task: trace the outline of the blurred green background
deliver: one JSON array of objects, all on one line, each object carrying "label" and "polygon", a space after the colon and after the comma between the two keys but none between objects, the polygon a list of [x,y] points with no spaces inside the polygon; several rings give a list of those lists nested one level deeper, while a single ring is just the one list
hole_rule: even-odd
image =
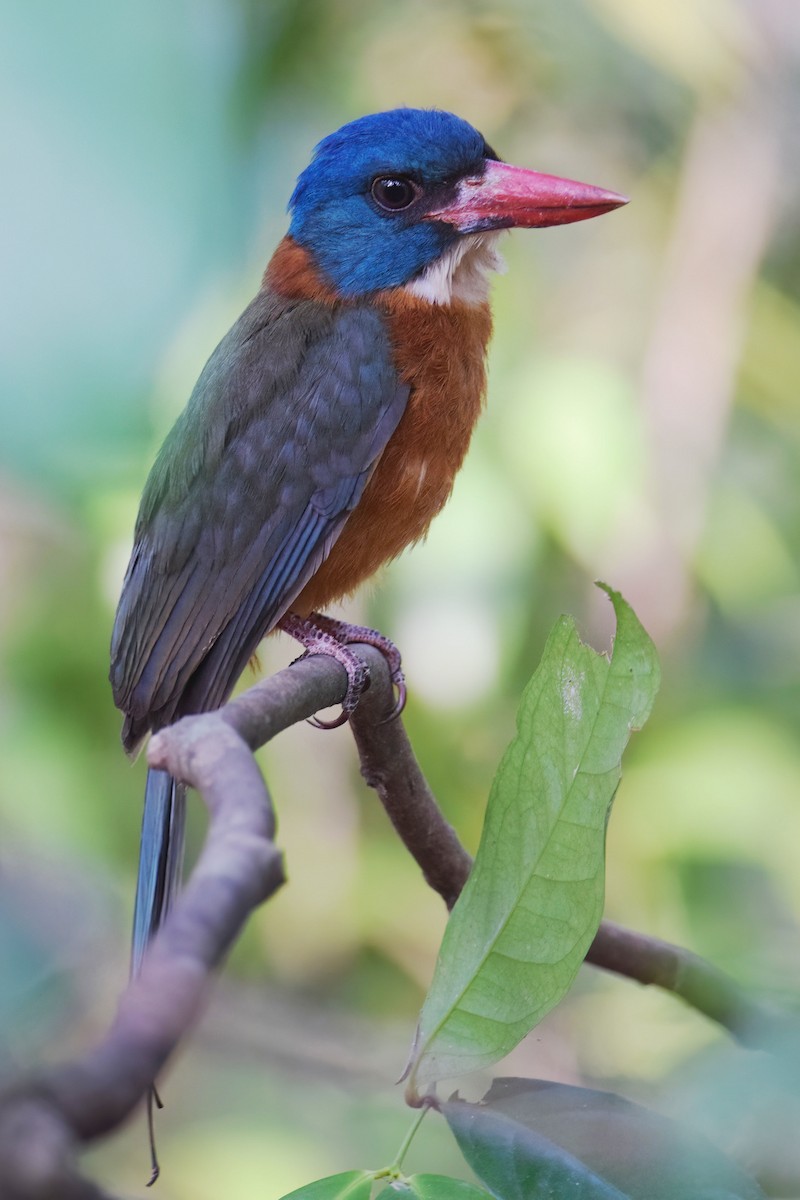
[{"label": "blurred green background", "polygon": [[[125,763],[106,677],[108,636],[146,469],[212,348],[255,291],[271,249],[284,231],[291,184],[319,138],[353,116],[403,103],[446,107],[473,121],[507,160],[617,189],[633,197],[629,208],[594,223],[507,237],[508,273],[497,280],[488,408],[450,504],[424,544],[406,555],[347,610],[387,631],[402,648],[411,690],[406,720],[420,759],[448,815],[473,849],[492,772],[512,731],[515,706],[556,616],[569,610],[595,645],[608,644],[611,608],[591,583],[601,577],[625,593],[660,648],[665,680],[653,720],[632,745],[609,833],[608,916],[691,947],[778,1000],[796,1007],[800,972],[800,683],[800,247],[796,223],[800,185],[800,10],[780,0],[500,0],[281,0],[5,1],[0,32],[0,114],[4,147],[0,345],[0,1067],[9,1072],[76,1052],[104,1029],[125,980],[143,771]],[[393,1080],[399,1075],[445,919],[359,779],[347,729],[325,736],[306,727],[289,732],[262,758],[278,808],[291,885],[249,924],[199,1030],[164,1084],[168,1108],[159,1122],[163,1200],[273,1198],[319,1174],[388,1161],[409,1122]],[[667,997],[585,970],[568,1001],[515,1053],[505,1071],[604,1084],[686,1117],[780,1180],[797,1171],[796,1106],[704,1020]],[[93,1154],[88,1167],[116,1193],[142,1194],[148,1168],[142,1121]],[[408,1166],[436,1172],[458,1164],[447,1135],[429,1118]],[[267,670],[294,656],[277,642],[263,654]]]}]

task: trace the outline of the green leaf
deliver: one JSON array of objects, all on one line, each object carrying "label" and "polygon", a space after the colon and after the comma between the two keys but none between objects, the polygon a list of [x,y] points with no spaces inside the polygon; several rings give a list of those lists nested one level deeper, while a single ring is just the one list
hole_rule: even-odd
[{"label": "green leaf", "polygon": [[491,1200],[490,1195],[485,1190],[467,1182],[444,1176],[428,1174],[418,1174],[392,1185],[379,1194],[378,1200],[388,1200],[392,1197],[412,1196],[420,1200]]},{"label": "green leaf", "polygon": [[370,1200],[374,1179],[374,1172],[353,1170],[321,1179],[304,1186],[283,1197],[282,1200]]},{"label": "green leaf", "polygon": [[480,1177],[505,1199],[506,1193],[494,1186],[500,1172],[520,1171],[519,1162],[536,1163],[545,1146],[547,1155],[566,1155],[619,1194],[638,1200],[765,1200],[759,1186],[714,1145],[688,1128],[613,1094],[549,1082],[526,1079],[496,1079],[480,1105],[468,1105],[456,1100],[441,1107],[469,1163]]},{"label": "green leaf", "polygon": [[468,1163],[499,1200],[560,1200],[567,1197],[571,1200],[633,1200],[630,1196],[599,1177],[577,1158],[513,1119],[483,1106],[455,1100],[441,1105],[441,1109]]},{"label": "green leaf", "polygon": [[410,1067],[409,1093],[413,1096],[437,1080],[490,1065],[505,1056],[563,996],[571,984],[598,927],[603,908],[605,829],[610,805],[620,778],[620,759],[632,729],[640,728],[649,714],[661,677],[654,647],[629,606],[619,595],[602,585],[612,599],[618,628],[610,660],[581,643],[572,619],[560,618],[549,639],[539,668],[525,691],[518,715],[518,733],[503,757],[491,790],[481,842],[473,870],[447,926],[431,988],[422,1009]]}]

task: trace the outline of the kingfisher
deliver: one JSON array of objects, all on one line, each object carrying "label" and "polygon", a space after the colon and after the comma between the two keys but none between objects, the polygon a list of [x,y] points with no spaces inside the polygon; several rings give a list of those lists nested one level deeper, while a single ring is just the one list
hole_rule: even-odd
[{"label": "kingfisher", "polygon": [[[347,647],[354,642],[373,642],[387,655],[400,709],[406,694],[398,652],[381,634],[329,619],[319,611],[345,596],[424,533],[450,493],[484,402],[486,352],[492,326],[488,298],[491,273],[502,265],[496,246],[501,230],[566,224],[604,214],[628,202],[613,192],[503,163],[474,126],[447,111],[401,108],[355,119],[320,142],[290,197],[290,227],[266,268],[259,292],[216,348],[155,461],[144,490],[112,637],[110,677],[115,701],[124,715],[122,745],[133,755],[149,732],[224,704],[264,635],[282,628],[312,653],[329,653],[343,663],[349,680],[340,721],[350,716],[367,681],[365,665]],[[138,971],[147,945],[166,915],[179,885],[183,854],[184,788],[165,771],[148,770],[135,911],[132,969]]]}]

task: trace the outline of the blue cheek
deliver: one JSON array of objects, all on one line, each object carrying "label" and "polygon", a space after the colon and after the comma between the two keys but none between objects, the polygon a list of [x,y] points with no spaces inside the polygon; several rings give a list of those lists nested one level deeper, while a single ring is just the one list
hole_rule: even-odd
[{"label": "blue cheek", "polygon": [[324,209],[302,215],[296,212],[289,230],[290,235],[311,253],[317,265],[342,295],[351,296],[405,285],[441,254],[455,235],[441,224],[424,223],[404,225],[401,218],[386,217],[370,212],[351,213],[329,206]]}]

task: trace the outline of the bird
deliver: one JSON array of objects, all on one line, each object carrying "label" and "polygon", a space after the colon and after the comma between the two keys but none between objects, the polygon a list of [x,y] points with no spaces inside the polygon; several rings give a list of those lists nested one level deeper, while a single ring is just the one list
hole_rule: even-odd
[{"label": "bird", "polygon": [[[318,143],[289,200],[289,227],[266,268],[258,293],[210,356],[185,407],[155,459],[144,489],[112,634],[110,679],[115,703],[124,715],[122,743],[132,756],[148,735],[185,716],[223,705],[264,636],[281,628],[300,641],[307,653],[332,653],[347,669],[348,685],[340,720],[350,716],[367,681],[365,665],[347,648],[354,641],[374,641],[388,658],[400,709],[406,692],[398,652],[382,635],[326,618],[320,610],[348,595],[407,546],[419,540],[447,499],[485,401],[490,275],[502,266],[496,243],[502,230],[566,224],[610,212],[628,201],[617,193],[506,164],[469,122],[443,110],[407,107],[364,116],[348,123]],[[149,769],[146,782],[133,936],[132,971],[138,973],[148,944],[164,920],[181,882],[185,787],[163,770]]]}]

